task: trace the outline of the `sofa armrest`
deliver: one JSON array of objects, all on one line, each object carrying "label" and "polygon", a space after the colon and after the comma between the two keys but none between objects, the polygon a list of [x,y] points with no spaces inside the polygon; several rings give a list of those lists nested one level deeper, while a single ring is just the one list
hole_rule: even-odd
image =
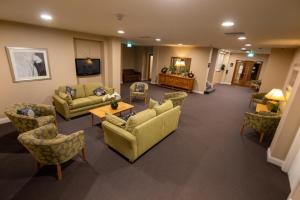
[{"label": "sofa armrest", "polygon": [[68,105],[66,101],[61,98],[57,95],[54,95],[53,97],[53,101],[56,111],[62,115],[67,119],[71,118],[70,117],[70,113],[69,109],[70,110]]},{"label": "sofa armrest", "polygon": [[105,121],[101,123],[103,128],[104,134],[104,140],[106,144],[112,147],[116,150],[118,151],[126,157],[131,161],[134,161],[137,157],[137,148],[136,137],[129,132],[124,129],[117,126],[109,122]]}]

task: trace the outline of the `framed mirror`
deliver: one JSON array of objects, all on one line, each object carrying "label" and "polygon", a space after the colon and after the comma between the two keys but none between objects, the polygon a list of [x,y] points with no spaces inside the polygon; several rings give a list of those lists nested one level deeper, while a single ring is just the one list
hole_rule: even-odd
[{"label": "framed mirror", "polygon": [[170,66],[174,67],[175,65],[176,69],[176,74],[182,74],[189,73],[190,71],[191,62],[191,58],[175,57],[171,57],[171,62]]}]

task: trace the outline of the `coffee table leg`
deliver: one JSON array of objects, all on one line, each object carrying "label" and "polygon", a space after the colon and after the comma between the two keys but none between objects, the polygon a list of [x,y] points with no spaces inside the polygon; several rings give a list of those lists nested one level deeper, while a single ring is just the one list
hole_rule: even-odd
[{"label": "coffee table leg", "polygon": [[95,115],[91,114],[91,123],[93,127],[94,121],[94,116]]}]

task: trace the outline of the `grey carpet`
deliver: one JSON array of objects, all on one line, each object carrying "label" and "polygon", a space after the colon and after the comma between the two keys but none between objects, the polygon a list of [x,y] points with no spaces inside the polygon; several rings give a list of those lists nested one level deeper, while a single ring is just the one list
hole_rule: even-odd
[{"label": "grey carpet", "polygon": [[[279,200],[286,199],[289,193],[289,186],[288,177],[277,167],[266,162],[266,155],[267,143],[259,144],[257,135],[251,130],[247,130],[242,138],[239,133],[244,112],[249,110],[248,105],[250,95],[252,91],[250,89],[233,86],[216,86],[216,92],[209,95],[190,94],[184,104],[179,127],[176,131],[151,149],[134,163],[130,164],[127,160],[104,144],[102,130],[97,126],[91,127],[90,115],[76,118],[70,121],[65,121],[58,116],[60,132],[70,133],[81,129],[85,130],[88,163],[83,162],[78,156],[74,161],[67,162],[63,167],[63,180],[58,182],[55,178],[55,167],[50,166],[36,172],[35,163],[32,157],[16,140],[17,134],[11,124],[0,125],[0,199],[26,199],[30,200],[41,199],[45,200],[50,199],[106,199],[112,200],[171,199],[240,200]],[[170,90],[154,86],[150,86],[150,96],[155,99],[161,100],[163,93]],[[125,101],[128,101],[128,84],[123,84],[122,89],[122,95]],[[145,108],[143,101],[134,101],[136,112]]]}]

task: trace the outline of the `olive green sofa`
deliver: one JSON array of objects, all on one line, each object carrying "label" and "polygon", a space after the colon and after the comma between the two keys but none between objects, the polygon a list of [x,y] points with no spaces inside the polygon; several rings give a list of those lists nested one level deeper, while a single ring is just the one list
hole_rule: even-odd
[{"label": "olive green sofa", "polygon": [[[57,112],[63,116],[64,118],[68,120],[73,117],[82,115],[87,114],[89,110],[97,107],[105,105],[110,104],[111,100],[108,96],[113,94],[114,90],[113,88],[103,87],[102,84],[100,83],[89,83],[85,84],[71,85],[72,88],[76,89],[75,97],[72,99],[67,95],[65,94],[66,86],[60,86],[55,92],[53,99],[53,103]],[[94,95],[94,90],[102,86],[106,91],[106,95],[102,96],[98,96]]]},{"label": "olive green sofa", "polygon": [[104,140],[106,144],[116,150],[127,158],[128,158],[130,162],[134,161],[145,152],[164,138],[177,129],[181,110],[180,106],[173,107],[172,101],[168,100],[164,104],[155,106],[153,109],[148,109],[138,113],[135,115],[130,117],[127,122],[116,116],[107,116],[106,121],[102,122],[102,126],[104,133]]}]

